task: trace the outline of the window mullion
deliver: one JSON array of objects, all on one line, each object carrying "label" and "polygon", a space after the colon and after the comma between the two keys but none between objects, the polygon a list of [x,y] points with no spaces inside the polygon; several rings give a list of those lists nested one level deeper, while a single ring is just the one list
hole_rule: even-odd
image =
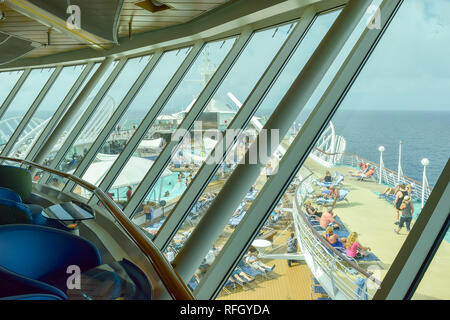
[{"label": "window mullion", "polygon": [[[93,100],[89,105],[70,133],[69,135],[51,163],[49,167],[55,169],[60,163],[70,148],[84,128],[93,114],[106,93],[119,74],[126,63],[127,59],[123,57],[118,63],[115,68],[105,82]],[[41,179],[41,181],[47,181],[50,175],[46,172]]]},{"label": "window mullion", "polygon": [[[264,156],[259,155],[256,164],[247,163],[250,158],[249,154],[258,154],[257,149],[262,144],[267,145],[269,140],[271,143],[267,146],[271,155],[278,145],[271,136],[273,128],[279,132],[279,140],[285,135],[314,92],[317,87],[347,41],[365,13],[371,2],[370,0],[352,0],[343,10],[288,91],[263,128],[267,134],[260,134],[245,155],[246,163],[239,163],[234,171],[187,240],[184,246],[175,258],[173,264],[183,280],[189,281],[205,256],[224,229],[235,210],[258,176],[266,161],[259,158]],[[276,191],[272,190],[268,198],[279,195]],[[302,153],[296,153],[297,159]],[[320,130],[321,126],[313,128]],[[302,136],[302,142],[307,140]]]},{"label": "window mullion", "polygon": [[[160,52],[155,53],[145,67],[135,82],[121,102],[91,147],[73,174],[81,178],[90,165],[94,160],[98,152],[105,142],[120,119],[126,111],[132,101],[158,63],[162,55],[161,50]],[[63,192],[70,192],[75,185],[75,182],[70,182],[64,187]]]},{"label": "window mullion", "polygon": [[[231,236],[208,272],[199,285],[195,295],[199,298],[207,296],[211,298],[218,294],[226,278],[233,270],[246,251],[270,212],[275,207],[306,158],[309,152],[333,113],[337,108],[377,43],[386,29],[391,19],[400,6],[402,0],[395,1],[385,0],[382,5],[382,16],[384,23],[381,29],[377,30],[366,29],[339,70],[317,105],[282,159],[277,174],[270,178],[251,205],[241,222]],[[359,22],[360,16],[347,22],[349,26]],[[341,40],[334,45],[341,45],[346,41]],[[337,38],[336,34],[328,39]],[[322,49],[329,48],[329,46],[322,46]],[[348,20],[341,19],[344,23]],[[332,30],[328,33],[332,35]]]},{"label": "window mullion", "polygon": [[433,258],[438,248],[448,231],[450,204],[450,161],[448,161],[442,173],[428,199],[418,218],[383,280],[379,289],[374,296],[373,300],[397,300],[410,299],[415,291]]},{"label": "window mullion", "polygon": [[66,110],[70,102],[75,96],[79,88],[87,78],[91,71],[94,66],[93,62],[87,64],[83,71],[78,78],[55,113],[38,138],[32,148],[28,154],[26,158],[27,161],[31,161],[40,149],[59,121]]},{"label": "window mullion", "polygon": [[[228,129],[233,130],[244,128],[251,118],[265,95],[284,67],[289,58],[296,49],[303,37],[314,20],[315,13],[310,6],[303,14],[299,22],[283,45],[274,59],[248,98],[239,111],[235,118],[231,123]],[[185,219],[207,185],[222,163],[207,164],[212,162],[206,160],[205,163],[196,175],[194,179],[175,206],[171,213],[167,218],[163,226],[157,234],[154,240],[155,244],[162,250],[168,245],[171,239],[177,231],[181,221]],[[216,157],[214,153],[218,150],[224,152],[222,159],[226,156],[226,151],[232,147],[234,142],[226,139],[221,139],[209,157],[214,159]]]},{"label": "window mullion", "polygon": [[[178,85],[189,68],[195,60],[203,46],[203,41],[196,43],[163,91],[153,105],[136,131],[120,154],[119,156],[98,187],[103,190],[108,190],[114,182],[127,162],[132,156],[134,152],[138,147],[141,142],[166,104],[171,95]],[[92,197],[88,204],[94,205],[96,201],[96,197]]]},{"label": "window mullion", "polygon": [[52,73],[52,74],[45,84],[24,116],[18,126],[14,132],[11,136],[8,142],[2,151],[0,156],[7,156],[13,147],[17,140],[25,129],[31,119],[43,100],[53,85],[60,74],[63,68],[62,66],[58,66]]},{"label": "window mullion", "polygon": [[[194,122],[198,117],[212,97],[218,87],[227,74],[229,70],[247,44],[252,34],[249,30],[242,33],[226,57],[204,89],[178,128],[181,131],[188,131],[192,126]],[[163,171],[172,154],[172,150],[178,145],[179,141],[169,141],[140,184],[135,191],[132,197],[123,211],[127,216],[131,216],[135,210],[140,204],[159,177]]]}]

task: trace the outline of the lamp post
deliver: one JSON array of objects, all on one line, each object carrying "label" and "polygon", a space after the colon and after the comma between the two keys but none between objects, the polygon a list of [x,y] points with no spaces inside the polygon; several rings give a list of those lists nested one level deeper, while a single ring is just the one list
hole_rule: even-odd
[{"label": "lamp post", "polygon": [[379,146],[378,151],[379,149],[380,154],[380,158],[379,171],[379,184],[383,183],[382,182],[382,178],[383,166],[384,166],[383,161],[383,156],[382,158],[383,153],[385,150],[384,146]]},{"label": "lamp post", "polygon": [[402,141],[400,141],[399,146],[398,166],[397,184],[400,184],[400,180],[403,175],[401,163],[402,151]]},{"label": "lamp post", "polygon": [[428,186],[428,184],[426,174],[426,168],[429,164],[429,160],[426,158],[425,158],[421,160],[421,164],[422,164],[424,168],[423,171],[422,190],[422,195],[421,208],[425,207],[424,206],[425,198],[425,190]]}]

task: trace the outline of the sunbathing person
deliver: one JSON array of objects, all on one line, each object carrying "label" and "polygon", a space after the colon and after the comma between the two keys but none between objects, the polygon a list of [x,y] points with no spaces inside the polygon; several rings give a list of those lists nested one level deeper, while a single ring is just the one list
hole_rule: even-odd
[{"label": "sunbathing person", "polygon": [[250,251],[249,250],[247,257],[245,257],[245,263],[258,270],[262,272],[266,273],[273,270],[275,268],[275,264],[271,267],[268,266],[261,262],[257,257],[257,251],[252,252]]},{"label": "sunbathing person", "polygon": [[245,273],[241,271],[234,270],[231,275],[231,277],[238,281],[240,283],[251,282],[255,279],[249,276]]},{"label": "sunbathing person", "polygon": [[389,187],[388,186],[382,194],[380,194],[380,197],[383,196],[395,195],[398,191],[399,189],[399,185],[397,185],[396,188]]},{"label": "sunbathing person", "polygon": [[326,210],[326,211],[322,213],[320,220],[320,226],[325,229],[329,227],[330,225],[330,223],[333,227],[334,228],[339,228],[339,225],[335,219],[335,217],[332,211],[333,210]]},{"label": "sunbathing person", "polygon": [[319,218],[322,216],[322,212],[320,212],[312,206],[310,201],[305,201],[304,204],[306,212],[309,215],[313,215]]},{"label": "sunbathing person", "polygon": [[349,171],[349,173],[353,175],[354,174],[362,174],[366,173],[369,169],[369,167],[368,163],[361,163],[359,164],[360,170],[356,171]]},{"label": "sunbathing person", "polygon": [[372,167],[368,166],[368,170],[361,172],[356,173],[352,173],[351,176],[356,177],[362,178],[366,177],[370,177],[375,171],[374,167]]},{"label": "sunbathing person", "polygon": [[361,245],[358,241],[358,235],[356,232],[352,232],[347,239],[347,240],[345,245],[347,257],[348,256],[355,259],[360,259],[364,257],[369,255],[368,251],[372,250],[368,247],[365,247]]},{"label": "sunbathing person", "polygon": [[335,234],[334,233],[334,228],[331,226],[329,226],[323,234],[323,238],[327,240],[333,247],[336,247],[343,248],[345,244],[347,239],[344,237],[340,238]]},{"label": "sunbathing person", "polygon": [[332,204],[331,210],[333,210],[336,204],[336,203],[340,196],[339,190],[336,187],[332,186],[330,187],[329,188],[329,193],[324,195],[324,198],[327,199],[334,199],[333,203]]},{"label": "sunbathing person", "polygon": [[320,179],[320,181],[328,183],[331,183],[333,179],[332,178],[331,173],[328,171],[326,171],[325,176]]}]

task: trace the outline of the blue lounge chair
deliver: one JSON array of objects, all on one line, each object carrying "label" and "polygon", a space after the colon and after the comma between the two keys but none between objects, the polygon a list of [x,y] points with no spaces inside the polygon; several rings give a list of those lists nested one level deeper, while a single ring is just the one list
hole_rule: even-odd
[{"label": "blue lounge chair", "polygon": [[[348,202],[348,199],[346,199],[347,194],[348,196],[349,190],[345,189],[340,189],[339,192],[339,199],[336,201],[339,202],[344,201],[344,200]],[[318,204],[324,205],[328,204],[332,204],[334,201],[334,199],[324,198],[325,197],[321,197],[316,200],[317,205]]]},{"label": "blue lounge chair", "polygon": [[64,292],[67,288],[68,267],[74,265],[78,266],[82,272],[89,270],[102,264],[102,260],[98,250],[88,241],[82,238],[60,230],[34,225],[8,225],[0,227],[0,281],[0,297],[8,297],[35,293],[55,295],[63,299],[68,298]]},{"label": "blue lounge chair", "polygon": [[56,220],[49,219],[45,218],[39,210],[33,212],[30,207],[25,204],[9,200],[0,199],[0,225],[19,224],[32,224],[36,225],[49,227],[58,229],[66,231],[72,231],[63,224]]},{"label": "blue lounge chair", "polygon": [[30,171],[23,168],[12,166],[0,165],[0,187],[7,188],[17,193],[21,198],[24,203],[28,203],[31,198],[32,194],[32,179]]},{"label": "blue lounge chair", "polygon": [[18,203],[22,203],[22,200],[20,196],[14,191],[8,188],[0,187],[0,199],[8,200],[13,201]]}]

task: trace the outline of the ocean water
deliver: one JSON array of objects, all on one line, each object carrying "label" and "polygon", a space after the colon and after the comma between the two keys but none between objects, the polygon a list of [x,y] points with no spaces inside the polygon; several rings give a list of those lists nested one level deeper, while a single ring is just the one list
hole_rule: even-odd
[{"label": "ocean water", "polygon": [[337,112],[332,120],[337,134],[343,136],[347,142],[346,152],[356,154],[378,164],[380,157],[379,146],[384,146],[383,159],[386,168],[397,171],[399,155],[399,142],[402,141],[402,159],[401,164],[404,175],[417,181],[422,182],[423,167],[420,161],[424,158],[428,158],[430,162],[426,170],[428,181],[431,187],[436,183],[450,156],[450,111],[386,111],[364,110],[343,110]]},{"label": "ocean water", "polygon": [[[337,134],[342,136],[347,140],[346,152],[356,154],[378,164],[380,157],[379,146],[384,146],[383,161],[386,167],[397,172],[399,153],[399,141],[402,141],[402,159],[401,164],[404,175],[417,181],[422,182],[423,167],[420,161],[424,158],[428,158],[430,162],[426,170],[427,178],[431,187],[435,185],[450,156],[450,111],[411,111],[407,112],[393,111],[351,110],[343,110],[337,112],[332,120]],[[420,201],[414,202],[415,211],[414,220],[420,213]],[[450,229],[445,236],[445,240],[450,243]]]}]

